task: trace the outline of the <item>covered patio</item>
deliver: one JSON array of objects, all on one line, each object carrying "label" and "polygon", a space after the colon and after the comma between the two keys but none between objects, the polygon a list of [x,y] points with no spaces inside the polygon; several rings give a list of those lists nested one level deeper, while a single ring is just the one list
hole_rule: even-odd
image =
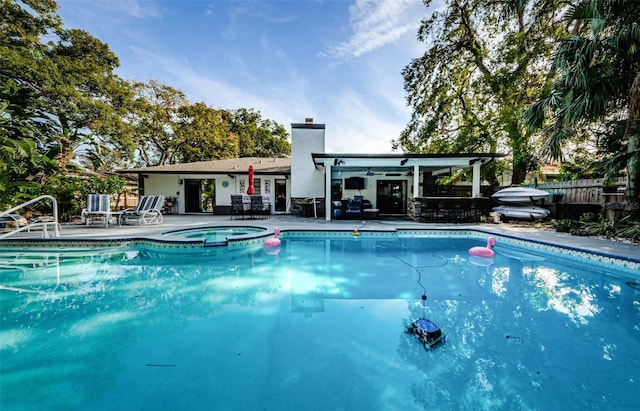
[{"label": "covered patio", "polygon": [[[489,198],[483,197],[481,189],[481,167],[497,158],[505,158],[506,154],[494,153],[439,154],[371,154],[311,153],[315,169],[324,171],[325,197],[324,202],[325,210],[324,214],[327,221],[335,218],[346,217],[345,213],[337,213],[338,202],[342,208],[353,197],[358,197],[364,204],[360,217],[374,218],[379,215],[405,215],[414,220],[440,222],[470,222],[477,221],[481,212],[490,204]],[[451,186],[438,186],[437,179],[462,169],[471,169],[471,178],[461,185]]]}]

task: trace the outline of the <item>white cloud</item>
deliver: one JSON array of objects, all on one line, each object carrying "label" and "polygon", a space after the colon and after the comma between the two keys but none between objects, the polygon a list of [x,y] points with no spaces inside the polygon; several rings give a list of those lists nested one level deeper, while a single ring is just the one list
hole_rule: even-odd
[{"label": "white cloud", "polygon": [[397,138],[404,125],[401,121],[382,114],[368,101],[366,97],[351,91],[348,91],[339,95],[335,96],[335,100],[330,103],[331,112],[325,114],[331,119],[326,128],[326,152],[363,153],[391,153],[391,140]]},{"label": "white cloud", "polygon": [[204,10],[204,15],[207,16],[211,16],[215,15],[215,6],[212,4],[206,4]]},{"label": "white cloud", "polygon": [[328,51],[321,55],[340,60],[352,57],[358,57],[394,42],[409,32],[416,33],[420,22],[420,14],[416,14],[417,6],[424,8],[421,1],[417,0],[356,0],[355,4],[349,8],[351,25],[353,32],[351,38],[346,41],[330,47]]},{"label": "white cloud", "polygon": [[260,86],[257,82],[255,87],[248,87],[244,83],[241,88],[223,81],[212,80],[216,77],[210,73],[199,73],[189,66],[188,62],[153,54],[146,50],[135,49],[138,59],[145,62],[156,71],[152,77],[171,85],[178,84],[192,102],[203,101],[213,107],[230,110],[241,108],[252,108],[260,112],[263,118],[274,120],[288,129],[291,123],[300,123],[307,117],[313,117],[316,123],[326,123],[326,148],[327,152],[378,153],[391,152],[390,140],[396,139],[405,123],[393,117],[398,113],[381,114],[367,97],[351,89],[342,91],[338,94],[318,95],[308,91],[308,80],[291,68],[286,79],[279,83],[273,82]]},{"label": "white cloud", "polygon": [[[357,0],[349,10],[354,35],[344,44],[343,53],[336,66],[293,53],[290,47],[268,31],[254,31],[251,53],[247,48],[224,47],[214,53],[192,53],[189,46],[172,51],[172,42],[163,42],[164,37],[158,31],[162,22],[173,16],[164,2],[148,2],[167,12],[158,24],[148,20],[144,24],[129,26],[122,20],[108,17],[122,15],[125,11],[105,13],[102,19],[94,19],[90,25],[105,27],[105,37],[119,46],[118,52],[124,64],[116,71],[125,78],[146,81],[153,79],[183,91],[191,103],[203,102],[210,106],[227,110],[250,108],[260,112],[263,118],[275,121],[288,129],[291,123],[299,123],[312,116],[316,123],[326,123],[326,148],[327,152],[376,153],[391,152],[391,139],[397,139],[410,117],[410,110],[406,107],[403,96],[401,70],[414,57],[418,56],[421,47],[415,38],[419,18],[427,13],[420,0],[387,0],[365,1]],[[229,10],[203,2],[200,12],[226,13],[222,18],[227,24],[217,29],[230,30],[225,34],[256,28],[251,23],[257,19],[282,22],[287,20],[286,13],[276,19],[267,19],[261,9],[249,10],[246,3],[239,3]],[[129,5],[127,14],[138,13],[144,2],[115,2]],[[379,51],[365,54],[364,50],[374,51],[377,46]],[[357,55],[362,57],[357,59],[347,58]],[[224,55],[222,62],[215,58]]]},{"label": "white cloud", "polygon": [[[137,71],[149,73],[149,77],[181,89],[192,103],[201,101],[213,107],[228,110],[232,110],[240,108],[251,108],[261,113],[263,118],[273,120],[287,127],[292,122],[300,122],[312,111],[306,97],[307,80],[291,67],[283,80],[279,82],[274,81],[264,82],[249,72],[244,73],[246,81],[237,86],[224,81],[213,80],[220,77],[215,72],[200,72],[192,68],[187,61],[152,53],[147,50],[139,48],[133,48],[136,58],[141,63],[137,67]],[[137,79],[144,82],[148,79]]]},{"label": "white cloud", "polygon": [[223,33],[226,39],[234,39],[245,30],[247,30],[245,25],[250,25],[254,22],[265,22],[271,24],[283,24],[293,21],[295,17],[284,14],[271,14],[263,5],[258,2],[235,2],[229,10],[227,15],[228,19],[228,24]]},{"label": "white cloud", "polygon": [[161,13],[157,7],[155,1],[151,0],[129,0],[107,1],[92,1],[90,0],[85,2],[91,5],[88,9],[92,9],[94,11],[111,12],[128,15],[139,18],[154,17],[152,18],[160,17]]},{"label": "white cloud", "polygon": [[219,79],[224,77],[213,71],[203,72],[193,68],[188,61],[153,53],[147,49],[133,48],[138,62],[137,71],[150,73],[149,77],[180,88],[192,103],[202,101],[213,107],[229,110],[241,108],[252,108],[260,112],[263,118],[274,120],[288,129],[290,124],[302,122],[306,117],[312,117],[316,123],[326,123],[326,151],[331,152],[370,153],[391,153],[391,139],[397,139],[411,115],[402,100],[400,73],[395,68],[398,64],[392,64],[395,76],[389,74],[390,66],[381,64],[366,64],[377,68],[374,72],[363,73],[362,79],[370,86],[363,91],[351,87],[335,90],[318,89],[276,45],[264,40],[262,45],[277,59],[277,66],[283,72],[279,80],[264,82],[240,62],[236,62],[236,72],[243,72],[246,81],[232,83]]},{"label": "white cloud", "polygon": [[123,6],[123,11],[135,17],[143,18],[150,17],[160,17],[160,13],[153,1],[145,0],[147,1],[133,0],[127,0],[122,2],[118,1],[110,1],[105,3],[115,4],[122,3],[124,7]]}]

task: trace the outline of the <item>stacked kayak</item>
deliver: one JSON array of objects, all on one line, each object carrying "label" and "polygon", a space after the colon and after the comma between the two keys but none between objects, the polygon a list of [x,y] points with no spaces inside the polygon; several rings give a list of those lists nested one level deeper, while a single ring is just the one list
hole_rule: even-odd
[{"label": "stacked kayak", "polygon": [[533,204],[534,202],[542,200],[550,194],[545,191],[533,188],[521,187],[512,187],[497,191],[491,196],[503,204],[493,208],[493,211],[499,214],[503,221],[510,218],[517,219],[537,220],[547,218],[551,212],[547,209]]}]

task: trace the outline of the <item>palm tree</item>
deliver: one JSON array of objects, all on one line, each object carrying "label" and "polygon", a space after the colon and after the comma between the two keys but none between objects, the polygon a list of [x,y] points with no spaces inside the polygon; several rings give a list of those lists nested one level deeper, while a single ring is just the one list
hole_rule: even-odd
[{"label": "palm tree", "polygon": [[[570,33],[557,49],[551,71],[556,80],[547,94],[528,109],[525,115],[530,128],[545,128],[547,141],[547,153],[550,158],[561,159],[564,144],[582,133],[590,133],[589,127],[600,125],[602,130],[613,132],[619,149],[605,147],[606,155],[603,163],[608,165],[607,176],[615,175],[626,166],[628,175],[626,196],[629,204],[638,204],[640,145],[639,108],[640,102],[640,2],[619,0],[583,0],[570,8],[565,17]],[[638,210],[633,206],[636,215]]]}]

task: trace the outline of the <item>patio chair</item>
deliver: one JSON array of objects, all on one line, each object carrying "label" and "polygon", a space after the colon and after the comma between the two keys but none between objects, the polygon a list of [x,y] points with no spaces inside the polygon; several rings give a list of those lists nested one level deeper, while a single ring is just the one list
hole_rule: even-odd
[{"label": "patio chair", "polygon": [[123,210],[119,218],[121,223],[128,224],[132,223],[140,225],[161,224],[163,221],[163,216],[161,211],[164,204],[165,197],[162,195],[152,195],[148,196],[142,196],[139,201],[138,206],[132,209]]},{"label": "patio chair", "polygon": [[438,205],[438,201],[430,199],[422,199],[421,202],[421,215],[420,213],[421,222],[436,222],[438,219],[439,208]]},{"label": "patio chair", "polygon": [[345,214],[347,219],[351,217],[360,218],[362,218],[363,214],[362,200],[360,199],[354,199],[348,201]]},{"label": "patio chair", "polygon": [[100,222],[106,226],[107,228],[111,217],[110,204],[110,196],[107,194],[89,194],[87,200],[87,208],[83,209],[81,213],[81,221],[88,226],[94,222]]},{"label": "patio chair", "polygon": [[270,197],[266,195],[251,195],[251,212],[252,218],[256,216],[260,218],[268,218],[270,214]]},{"label": "patio chair", "polygon": [[231,195],[231,218],[233,219],[234,216],[238,217],[240,216],[244,219],[246,215],[249,215],[251,210],[251,198],[247,195],[240,194],[242,195]]}]

